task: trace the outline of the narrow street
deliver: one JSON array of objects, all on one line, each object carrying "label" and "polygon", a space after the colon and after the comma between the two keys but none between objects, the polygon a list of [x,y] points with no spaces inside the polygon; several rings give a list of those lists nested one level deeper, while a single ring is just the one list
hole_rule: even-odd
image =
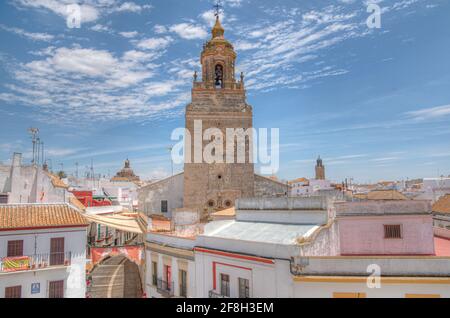
[{"label": "narrow street", "polygon": [[108,259],[97,267],[92,274],[92,285],[90,289],[90,294],[92,298],[137,298],[141,297],[141,285],[138,267],[126,258],[121,256]]}]

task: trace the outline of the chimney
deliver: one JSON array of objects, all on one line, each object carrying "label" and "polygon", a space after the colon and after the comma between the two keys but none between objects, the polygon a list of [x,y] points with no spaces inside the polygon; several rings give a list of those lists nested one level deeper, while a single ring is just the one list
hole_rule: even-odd
[{"label": "chimney", "polygon": [[15,167],[21,167],[22,163],[22,154],[20,153],[14,153],[13,156],[12,161],[12,165],[13,169]]},{"label": "chimney", "polygon": [[14,153],[13,155],[10,173],[10,196],[9,203],[21,203],[21,196],[23,185],[23,181],[21,176],[22,158],[22,153]]}]

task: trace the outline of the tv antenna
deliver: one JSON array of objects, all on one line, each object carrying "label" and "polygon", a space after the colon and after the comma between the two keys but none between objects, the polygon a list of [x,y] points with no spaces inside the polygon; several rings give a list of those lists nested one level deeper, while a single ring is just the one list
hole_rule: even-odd
[{"label": "tv antenna", "polygon": [[28,129],[28,131],[31,135],[33,147],[33,151],[32,164],[35,164],[36,162],[36,149],[38,140],[37,136],[39,132],[39,130],[40,129],[31,127],[31,128]]}]

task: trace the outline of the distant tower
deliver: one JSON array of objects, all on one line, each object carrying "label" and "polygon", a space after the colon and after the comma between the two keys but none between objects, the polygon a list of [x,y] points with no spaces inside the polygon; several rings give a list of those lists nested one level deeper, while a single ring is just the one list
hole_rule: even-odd
[{"label": "distant tower", "polygon": [[315,169],[316,177],[315,179],[318,180],[325,180],[325,167],[323,164],[322,160],[319,155]]}]

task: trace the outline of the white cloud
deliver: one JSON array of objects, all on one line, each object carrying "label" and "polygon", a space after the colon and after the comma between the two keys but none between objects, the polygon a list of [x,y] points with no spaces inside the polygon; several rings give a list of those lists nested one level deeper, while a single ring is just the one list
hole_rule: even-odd
[{"label": "white cloud", "polygon": [[200,26],[196,26],[188,23],[180,23],[182,24],[177,24],[170,27],[169,30],[178,34],[181,38],[189,40],[196,39],[205,39],[208,35],[207,31],[201,27]]},{"label": "white cloud", "polygon": [[427,120],[436,119],[450,115],[450,105],[443,105],[445,106],[434,107],[415,111],[407,112],[406,115],[411,118],[417,120]]},{"label": "white cloud", "polygon": [[137,4],[133,2],[125,2],[113,9],[113,11],[120,12],[130,12],[139,13],[145,9],[150,9],[153,7],[150,5],[144,5],[142,6]]},{"label": "white cloud", "polygon": [[54,36],[50,34],[46,33],[42,33],[28,32],[22,29],[13,27],[8,27],[4,25],[0,24],[0,28],[5,30],[19,35],[30,39],[34,41],[44,41],[48,42],[54,39]]},{"label": "white cloud", "polygon": [[175,74],[170,81],[153,80],[154,73],[168,73],[162,69],[163,65],[159,65],[153,62],[161,56],[161,52],[154,50],[146,51],[134,50],[126,51],[120,56],[105,50],[77,47],[50,48],[42,52],[38,59],[11,67],[10,71],[18,85],[12,84],[5,85],[6,92],[0,93],[0,100],[9,103],[16,103],[40,110],[32,113],[35,119],[39,120],[67,125],[87,123],[94,121],[112,121],[125,120],[133,118],[135,122],[144,122],[159,118],[178,116],[182,113],[182,108],[190,99],[189,88],[191,81]]},{"label": "white cloud", "polygon": [[[213,27],[215,23],[216,19],[214,10],[210,10],[203,12],[200,16],[208,25],[209,27]],[[222,23],[226,20],[226,16],[224,12],[220,15],[220,19]]]},{"label": "white cloud", "polygon": [[99,24],[97,24],[92,27],[91,26],[91,30],[98,32],[111,32],[112,30],[107,26]]},{"label": "white cloud", "polygon": [[167,28],[165,26],[161,25],[155,25],[154,28],[155,33],[159,34],[163,34],[168,32]]},{"label": "white cloud", "polygon": [[153,7],[149,4],[141,5],[131,1],[120,2],[115,0],[82,0],[78,1],[68,0],[12,0],[14,5],[20,8],[44,9],[60,16],[65,19],[68,17],[69,13],[66,6],[76,3],[80,4],[81,14],[81,23],[87,23],[95,21],[101,17],[112,13],[129,12],[136,13],[140,13],[145,10],[149,10]]},{"label": "white cloud", "polygon": [[[62,1],[54,0],[13,0],[13,3],[20,7],[28,7],[38,9],[45,9],[50,11],[66,19],[69,14],[67,10],[67,5],[75,3],[70,0],[60,0]],[[97,5],[101,8],[100,3],[104,1],[101,0],[97,1],[93,1],[88,4],[80,4],[81,14],[81,22],[85,23],[94,21],[98,19],[100,15],[100,13],[96,6]]]},{"label": "white cloud", "polygon": [[141,40],[136,44],[138,48],[146,50],[163,50],[169,46],[173,41],[172,37],[167,36],[166,37],[156,38],[149,38]]},{"label": "white cloud", "polygon": [[238,40],[240,41],[235,42],[234,46],[235,50],[240,51],[244,51],[256,49],[260,47],[260,43],[256,42],[246,41]]},{"label": "white cloud", "polygon": [[136,31],[131,31],[129,32],[119,32],[120,35],[126,38],[133,38],[137,36],[138,34],[138,32]]}]

